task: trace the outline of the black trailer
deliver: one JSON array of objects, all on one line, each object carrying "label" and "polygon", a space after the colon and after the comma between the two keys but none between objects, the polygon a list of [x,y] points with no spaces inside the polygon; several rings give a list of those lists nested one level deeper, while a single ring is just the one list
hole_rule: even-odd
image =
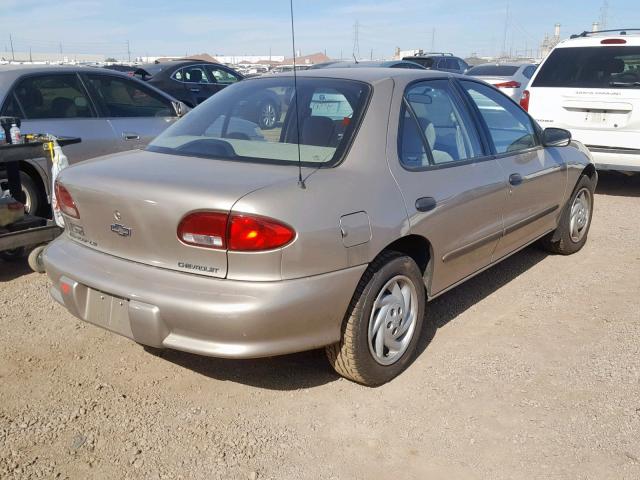
[{"label": "black trailer", "polygon": [[[7,260],[21,258],[29,251],[28,262],[30,267],[37,272],[44,272],[44,267],[41,260],[41,254],[46,244],[56,238],[63,231],[52,219],[26,214],[23,218],[4,227],[0,227],[0,258]],[[49,171],[52,167],[52,159],[49,148],[49,142],[36,136],[35,140],[29,141],[29,135],[26,143],[0,145],[0,171],[5,171],[11,196],[19,202],[24,202],[19,170],[19,163],[28,159],[46,157]],[[62,146],[81,142],[80,138],[57,138],[58,145]]]}]

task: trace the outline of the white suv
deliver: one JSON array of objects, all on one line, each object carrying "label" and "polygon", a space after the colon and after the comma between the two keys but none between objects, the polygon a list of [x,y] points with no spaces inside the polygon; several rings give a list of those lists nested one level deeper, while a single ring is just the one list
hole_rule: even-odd
[{"label": "white suv", "polygon": [[570,130],[574,138],[585,144],[592,154],[597,168],[603,170],[635,171],[640,172],[640,29],[595,32],[584,32],[558,44],[545,59],[534,75],[520,102],[522,107],[530,113],[543,127],[557,127]]}]

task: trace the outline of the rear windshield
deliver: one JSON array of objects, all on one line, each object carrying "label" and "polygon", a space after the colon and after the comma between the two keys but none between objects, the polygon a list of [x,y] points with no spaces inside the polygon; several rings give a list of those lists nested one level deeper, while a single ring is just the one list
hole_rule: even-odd
[{"label": "rear windshield", "polygon": [[406,57],[402,60],[410,61],[414,62],[426,68],[430,68],[432,67],[434,63],[434,59],[432,58],[407,57]]},{"label": "rear windshield", "polygon": [[511,76],[515,74],[519,68],[519,66],[493,65],[479,65],[472,68],[468,70],[467,75],[476,76]]},{"label": "rear windshield", "polygon": [[311,166],[337,163],[348,146],[363,114],[370,90],[368,85],[360,82],[338,79],[316,78],[298,78],[297,83],[298,88],[297,97],[300,107],[296,116],[294,82],[293,77],[272,78],[263,77],[240,82],[224,89],[196,108],[166,130],[147,147],[149,151],[239,161],[281,163],[286,164],[297,163],[299,153],[302,162]]},{"label": "rear windshield", "polygon": [[541,67],[532,85],[534,87],[574,87],[597,88],[640,88],[640,46],[604,46],[602,47],[586,47],[558,48],[553,51]]}]

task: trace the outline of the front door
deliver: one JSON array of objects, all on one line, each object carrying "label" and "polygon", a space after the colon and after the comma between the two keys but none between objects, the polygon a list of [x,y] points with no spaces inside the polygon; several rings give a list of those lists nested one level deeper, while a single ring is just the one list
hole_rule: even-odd
[{"label": "front door", "polygon": [[113,129],[105,119],[99,117],[78,75],[74,73],[67,74],[42,74],[26,76],[15,85],[9,97],[15,104],[16,116],[22,117],[21,133],[46,133],[58,136],[80,137],[83,142],[65,147],[64,151],[70,163],[74,163],[113,152],[116,138]]},{"label": "front door", "polygon": [[104,74],[87,74],[86,79],[92,94],[102,114],[107,120],[115,132],[117,139],[117,150],[122,151],[143,148],[160,133],[177,119],[176,113],[170,100],[157,93],[140,82],[119,76]]},{"label": "front door", "polygon": [[502,212],[506,196],[504,177],[497,161],[487,155],[474,121],[462,102],[461,97],[448,79],[426,81],[409,85],[400,104],[392,109],[400,118],[398,131],[392,130],[387,153],[391,169],[404,196],[409,217],[411,233],[423,236],[431,242],[433,273],[431,283],[427,282],[429,293],[433,295],[485,267],[491,262],[492,254],[503,231]]},{"label": "front door", "polygon": [[477,108],[485,130],[508,184],[508,200],[504,212],[505,234],[499,243],[494,256],[494,261],[537,239],[542,235],[554,229],[562,209],[561,203],[564,196],[567,180],[566,164],[558,148],[542,148],[532,119],[521,108],[503,94],[484,84],[469,80],[461,80],[461,85]]}]

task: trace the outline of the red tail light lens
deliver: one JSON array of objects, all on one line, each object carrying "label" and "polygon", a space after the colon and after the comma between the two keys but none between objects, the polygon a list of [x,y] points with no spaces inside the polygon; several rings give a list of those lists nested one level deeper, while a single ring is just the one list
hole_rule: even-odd
[{"label": "red tail light lens", "polygon": [[243,251],[256,251],[273,249],[284,246],[292,240],[295,236],[295,232],[290,227],[270,218],[248,215],[232,215],[230,220],[228,245],[230,250]]},{"label": "red tail light lens", "polygon": [[609,39],[604,39],[599,43],[606,45],[625,44],[627,43],[625,39],[622,39],[613,38]]},{"label": "red tail light lens", "polygon": [[519,103],[522,108],[526,111],[528,111],[529,107],[530,97],[530,92],[526,89],[523,93]]},{"label": "red tail light lens", "polygon": [[224,213],[214,212],[195,212],[183,218],[178,227],[178,236],[180,240],[187,244],[208,248],[219,249],[226,249],[226,235],[228,215]]},{"label": "red tail light lens", "polygon": [[67,215],[73,218],[79,219],[80,217],[78,210],[74,201],[71,195],[67,189],[63,185],[56,181],[55,186],[56,199],[59,207],[62,212]]},{"label": "red tail light lens", "polygon": [[234,214],[230,216],[225,213],[215,212],[194,212],[184,217],[178,227],[178,238],[186,244],[215,249],[228,249],[234,251],[258,251],[269,250],[281,247],[292,241],[295,236],[295,231],[290,227],[276,220],[266,217],[243,214]]},{"label": "red tail light lens", "polygon": [[500,88],[518,88],[522,85],[519,82],[515,81],[507,81],[509,82],[497,83],[499,84],[494,84],[495,87]]}]

